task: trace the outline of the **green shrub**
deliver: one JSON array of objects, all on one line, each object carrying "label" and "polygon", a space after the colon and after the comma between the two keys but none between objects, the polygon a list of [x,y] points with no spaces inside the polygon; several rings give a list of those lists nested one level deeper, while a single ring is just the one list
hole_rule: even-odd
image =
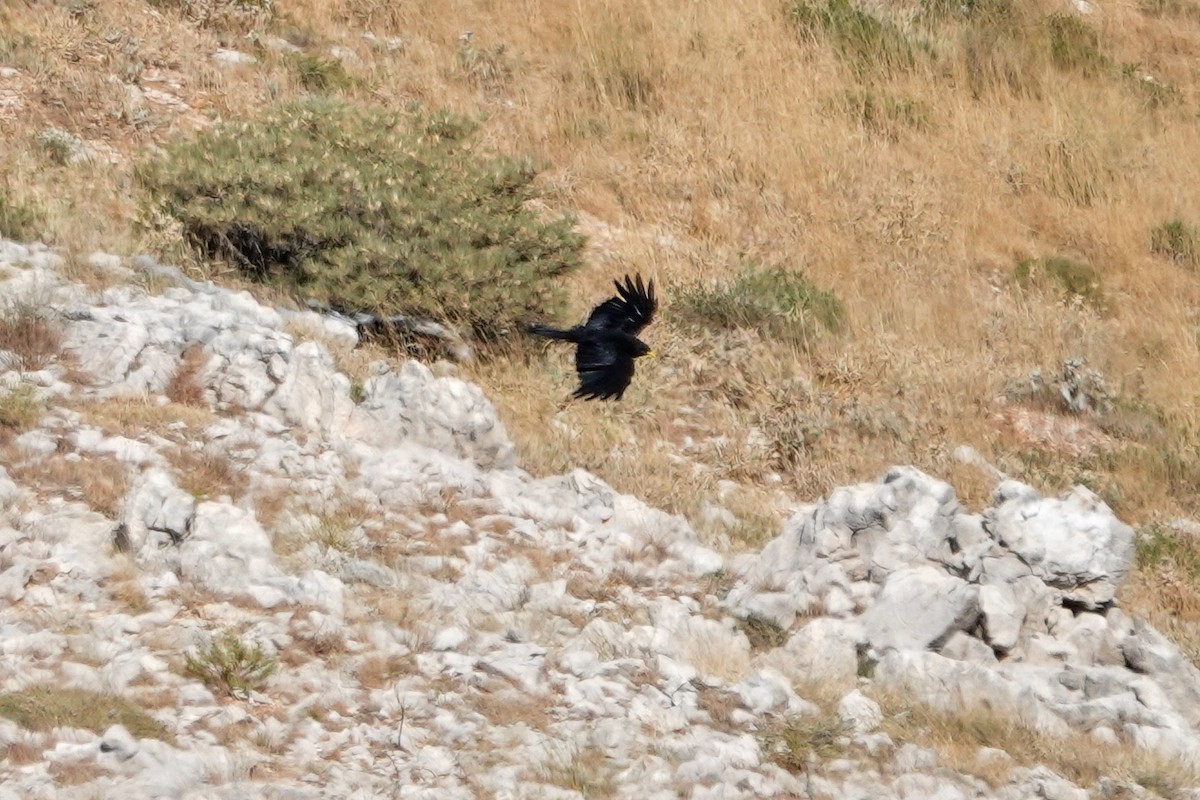
[{"label": "green shrub", "polygon": [[1038,259],[1028,259],[1020,261],[1014,270],[1014,277],[1018,284],[1024,287],[1038,286],[1055,289],[1065,294],[1068,299],[1077,298],[1098,310],[1106,310],[1108,305],[1102,289],[1100,274],[1090,264],[1059,256],[1051,256]]},{"label": "green shrub", "polygon": [[813,39],[823,36],[829,40],[838,54],[860,77],[872,72],[888,72],[911,69],[917,63],[917,55],[927,48],[914,42],[890,20],[878,18],[848,0],[819,0],[811,3],[804,0],[791,0],[787,9],[788,18],[801,35]]},{"label": "green shrub", "polygon": [[196,653],[186,655],[186,672],[203,681],[212,688],[233,695],[244,695],[261,687],[278,668],[278,661],[267,654],[257,645],[248,645],[231,630],[199,647]]},{"label": "green shrub", "polygon": [[410,315],[445,320],[491,342],[530,319],[562,312],[560,286],[554,278],[578,265],[583,240],[567,217],[544,221],[528,208],[536,172],[528,162],[480,154],[472,144],[473,122],[447,113],[405,116],[321,97],[276,108],[258,120],[231,123],[169,148],[165,156],[142,166],[138,173],[155,211],[179,220],[188,239],[204,257],[229,259],[254,279],[274,281],[323,302],[356,311]]},{"label": "green shrub", "polygon": [[845,316],[843,305],[833,293],[819,288],[801,273],[779,268],[763,268],[759,267],[743,273],[733,281],[710,288],[697,286],[682,290],[678,296],[676,314],[684,323],[705,328],[734,328],[755,329],[764,335],[802,345],[808,344],[820,334],[822,330],[835,333],[841,330]]},{"label": "green shrub", "polygon": [[1170,259],[1180,264],[1194,268],[1200,266],[1200,229],[1179,219],[1173,219],[1163,223],[1152,230],[1150,247],[1152,252]]}]

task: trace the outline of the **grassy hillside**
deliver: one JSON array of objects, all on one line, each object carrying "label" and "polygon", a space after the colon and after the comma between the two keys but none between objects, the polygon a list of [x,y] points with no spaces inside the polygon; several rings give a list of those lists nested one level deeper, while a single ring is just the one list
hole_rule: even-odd
[{"label": "grassy hillside", "polygon": [[[534,209],[548,218],[572,213],[589,239],[582,268],[561,277],[571,295],[565,321],[582,316],[626,270],[656,278],[666,299],[660,320],[645,335],[662,357],[644,366],[622,404],[559,406],[573,386],[568,353],[516,344],[466,370],[497,402],[532,471],[590,468],[619,488],[688,515],[712,536],[722,532],[710,503],[733,511],[732,547],[761,544],[792,503],[907,462],[951,480],[969,505],[991,492],[993,478],[953,456],[967,444],[1005,472],[1050,492],[1085,482],[1135,525],[1150,526],[1197,513],[1200,502],[1198,379],[1200,375],[1200,127],[1200,6],[1187,0],[1092,4],[1030,0],[849,5],[845,0],[612,0],[602,3],[545,3],[214,0],[63,0],[0,7],[0,232],[48,240],[73,255],[83,276],[91,250],[150,251],[221,279],[237,279],[235,265],[203,262],[189,251],[178,222],[150,213],[135,167],[164,145],[226,120],[253,119],[270,105],[316,94],[401,112],[415,103],[480,119],[479,148],[540,164]],[[1171,611],[1185,628],[1200,615],[1191,542],[1160,532],[1126,601],[1164,625]],[[222,47],[254,56],[254,63],[225,64]]]}]

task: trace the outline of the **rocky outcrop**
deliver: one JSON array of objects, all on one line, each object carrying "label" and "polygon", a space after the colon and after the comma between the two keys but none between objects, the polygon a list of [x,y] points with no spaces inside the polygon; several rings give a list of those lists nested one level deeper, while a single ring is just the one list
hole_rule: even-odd
[{"label": "rocky outcrop", "polygon": [[[1156,631],[1124,614],[1112,600],[1131,558],[1132,533],[1085,489],[1054,499],[1005,482],[984,514],[967,514],[948,485],[910,468],[896,468],[877,482],[843,488],[796,514],[761,552],[728,556],[703,543],[686,521],[621,494],[584,470],[537,479],[520,468],[513,445],[490,401],[449,366],[378,362],[354,381],[337,366],[357,341],[353,324],[264,307],[248,295],[185,279],[156,295],[122,282],[149,269],[158,281],[176,273],[151,262],[95,257],[119,284],[101,291],[69,283],[49,250],[0,241],[0,295],[38,308],[64,330],[64,355],[44,369],[20,371],[0,352],[0,394],[27,385],[43,406],[38,424],[3,443],[0,506],[0,693],[51,685],[121,696],[163,728],[158,735],[123,724],[29,730],[1,716],[0,767],[0,798],[577,797],[591,792],[620,797],[1077,798],[1087,793],[1044,765],[1011,763],[1002,787],[946,768],[932,749],[892,738],[883,694],[897,693],[951,710],[980,703],[1049,735],[1075,731],[1188,760],[1196,758],[1200,681],[1193,666]],[[230,696],[186,666],[201,644],[230,632],[278,661],[279,671],[262,685]],[[791,762],[777,751],[790,740],[771,731],[820,723],[835,719],[837,757]],[[189,407],[167,401],[185,360],[198,390]],[[785,634],[765,643],[746,634],[759,622]],[[824,709],[808,691],[816,685],[839,690]],[[1005,764],[1005,754],[982,749],[979,758]]]},{"label": "rocky outcrop", "polygon": [[979,707],[1006,715],[1042,732],[1061,735],[1071,731],[1090,732],[1103,743],[1120,739],[1200,764],[1197,707],[1200,673],[1179,650],[1146,624],[1131,619],[1113,604],[1114,592],[1132,564],[1134,535],[1093,493],[1080,486],[1060,498],[1044,498],[1029,487],[1009,480],[999,484],[989,508],[975,515],[960,507],[949,485],[911,468],[894,468],[878,482],[843,488],[794,516],[761,554],[740,557],[735,564],[742,576],[724,604],[740,617],[762,616],[787,629],[798,628],[782,649],[797,656],[807,677],[850,684],[857,673],[870,672],[876,686],[917,698],[949,712]]}]

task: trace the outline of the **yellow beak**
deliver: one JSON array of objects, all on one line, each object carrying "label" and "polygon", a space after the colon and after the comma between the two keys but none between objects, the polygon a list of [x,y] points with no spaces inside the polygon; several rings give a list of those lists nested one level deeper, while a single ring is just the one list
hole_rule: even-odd
[{"label": "yellow beak", "polygon": [[650,358],[656,358],[656,354],[653,350],[646,352],[645,357]]}]

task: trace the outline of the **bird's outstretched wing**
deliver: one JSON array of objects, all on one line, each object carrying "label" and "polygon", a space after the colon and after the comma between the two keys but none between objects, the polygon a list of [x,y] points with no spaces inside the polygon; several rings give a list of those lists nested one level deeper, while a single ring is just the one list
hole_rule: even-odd
[{"label": "bird's outstretched wing", "polygon": [[626,389],[631,383],[634,372],[634,358],[620,352],[610,343],[600,340],[589,339],[580,342],[576,352],[576,368],[581,384],[573,396],[584,399],[620,399]]},{"label": "bird's outstretched wing", "polygon": [[653,279],[645,286],[639,273],[635,280],[626,275],[624,286],[618,281],[614,281],[618,295],[605,301],[594,308],[586,324],[586,328],[609,330],[617,329],[629,334],[634,335],[651,322],[657,307]]}]

